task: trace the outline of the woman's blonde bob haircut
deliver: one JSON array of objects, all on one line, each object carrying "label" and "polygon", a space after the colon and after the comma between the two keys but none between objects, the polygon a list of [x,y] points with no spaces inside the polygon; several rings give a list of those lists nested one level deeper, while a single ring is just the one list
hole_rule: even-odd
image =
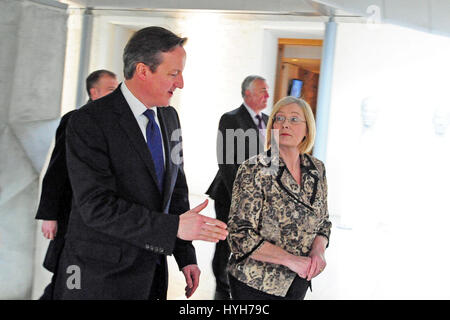
[{"label": "woman's blonde bob haircut", "polygon": [[313,113],[311,108],[305,100],[293,97],[294,96],[288,96],[279,100],[274,106],[270,115],[267,126],[266,138],[265,149],[267,152],[271,147],[271,143],[272,131],[274,119],[277,114],[282,107],[290,104],[296,104],[303,110],[305,117],[307,128],[307,134],[305,138],[298,146],[299,153],[302,154],[310,152],[312,149],[315,141],[316,131],[315,121]]}]

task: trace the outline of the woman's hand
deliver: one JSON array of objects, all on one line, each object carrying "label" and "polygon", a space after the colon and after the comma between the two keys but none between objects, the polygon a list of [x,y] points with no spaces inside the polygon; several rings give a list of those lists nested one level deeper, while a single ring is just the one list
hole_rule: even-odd
[{"label": "woman's hand", "polygon": [[312,260],[310,257],[297,256],[291,255],[289,259],[289,261],[286,265],[289,269],[295,272],[302,278],[306,279],[308,275],[310,268]]},{"label": "woman's hand", "polygon": [[309,256],[311,259],[311,263],[310,268],[307,275],[307,280],[309,281],[315,277],[319,274],[325,269],[326,265],[325,255],[325,251],[328,241],[325,237],[318,235],[315,239],[312,246]]},{"label": "woman's hand", "polygon": [[319,274],[324,270],[326,266],[326,262],[324,252],[319,251],[321,250],[317,250],[315,251],[311,251],[309,256],[311,259],[311,266],[306,279],[309,281],[313,278],[317,276]]}]

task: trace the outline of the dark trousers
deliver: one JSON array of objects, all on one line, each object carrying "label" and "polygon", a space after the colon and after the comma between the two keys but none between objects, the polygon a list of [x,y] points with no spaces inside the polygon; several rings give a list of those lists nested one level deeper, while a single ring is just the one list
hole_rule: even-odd
[{"label": "dark trousers", "polygon": [[56,280],[59,261],[65,242],[64,238],[66,231],[67,227],[67,222],[63,221],[58,221],[58,226],[62,226],[60,230],[58,230],[58,235],[55,240],[51,241],[48,248],[43,265],[48,271],[53,272],[50,284],[45,287],[43,295],[38,300],[53,300],[53,294]]},{"label": "dark trousers", "polygon": [[[222,240],[224,241],[220,241],[216,244],[215,251],[212,263],[212,268],[216,281],[216,289],[214,299],[217,300],[231,300],[230,292],[230,288],[227,275],[226,268],[230,254],[230,250],[227,240]],[[216,218],[227,224],[229,209],[229,205],[224,205],[215,201]]]},{"label": "dark trousers", "polygon": [[242,282],[233,277],[234,276],[229,275],[229,281],[231,289],[231,295],[233,300],[304,300],[305,295],[308,288],[311,283],[305,279],[296,276],[289,289],[285,297],[277,296],[266,293],[248,286]]},{"label": "dark trousers", "polygon": [[166,258],[161,255],[160,260],[156,267],[149,296],[149,300],[167,300],[167,292],[168,286],[166,281],[168,274]]},{"label": "dark trousers", "polygon": [[56,273],[54,273],[51,280],[50,284],[49,284],[45,287],[43,295],[38,299],[40,300],[53,300],[53,296],[54,286],[56,279]]}]

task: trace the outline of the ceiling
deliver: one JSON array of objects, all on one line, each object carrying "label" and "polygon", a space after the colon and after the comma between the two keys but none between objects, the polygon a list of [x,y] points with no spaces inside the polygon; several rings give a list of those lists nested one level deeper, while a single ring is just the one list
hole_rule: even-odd
[{"label": "ceiling", "polygon": [[332,15],[339,23],[341,18],[345,19],[352,18],[369,23],[390,23],[427,32],[448,36],[450,35],[450,20],[448,16],[450,9],[450,0],[322,0],[189,0],[59,0],[59,2],[68,4],[70,8],[89,8],[98,12],[125,12],[143,12],[167,12],[196,11],[200,10],[218,12],[230,14],[247,14],[262,15],[266,18],[271,16],[275,19],[289,19],[289,17],[320,17],[326,22]]},{"label": "ceiling", "polygon": [[210,0],[130,0],[126,1],[118,0],[60,0],[59,2],[68,4],[70,8],[88,8],[100,11],[117,11],[124,10],[131,11],[135,10],[144,11],[172,11],[199,10],[212,11],[226,13],[248,13],[268,15],[282,15],[324,17],[332,15],[339,17],[360,17],[360,14],[352,14],[341,9],[336,9],[326,5],[321,4],[315,1],[305,0],[230,0],[226,1]]}]

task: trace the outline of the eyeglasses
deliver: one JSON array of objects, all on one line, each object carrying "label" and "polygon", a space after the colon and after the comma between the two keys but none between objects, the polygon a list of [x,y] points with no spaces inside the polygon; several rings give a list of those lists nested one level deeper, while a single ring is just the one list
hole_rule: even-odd
[{"label": "eyeglasses", "polygon": [[284,116],[278,115],[274,117],[274,122],[280,124],[284,124],[285,121],[288,120],[290,124],[297,125],[301,123],[302,122],[307,122],[299,117],[295,116],[294,116],[287,118]]}]

